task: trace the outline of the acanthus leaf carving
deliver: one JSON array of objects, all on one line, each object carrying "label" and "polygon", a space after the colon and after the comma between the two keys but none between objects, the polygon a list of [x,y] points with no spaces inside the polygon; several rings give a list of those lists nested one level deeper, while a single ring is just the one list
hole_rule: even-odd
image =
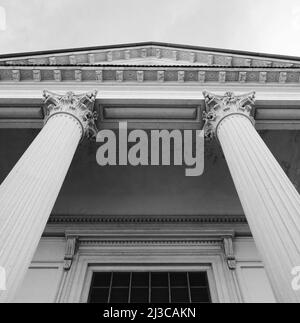
[{"label": "acanthus leaf carving", "polygon": [[86,136],[89,138],[95,137],[97,133],[97,129],[95,123],[96,118],[97,120],[97,114],[94,110],[94,103],[97,95],[97,91],[92,92],[90,93],[76,94],[72,92],[68,92],[63,95],[44,90],[43,94],[44,98],[45,123],[54,115],[61,113],[62,114],[67,114],[73,116],[75,120],[79,123],[82,129],[82,137]]},{"label": "acanthus leaf carving", "polygon": [[217,135],[217,128],[222,120],[226,117],[235,114],[240,114],[246,116],[254,125],[254,120],[250,114],[255,101],[255,92],[252,92],[240,95],[236,95],[232,92],[227,92],[223,95],[218,95],[204,91],[203,93],[205,100],[206,110],[203,114],[203,119],[205,122],[204,129],[206,138],[210,139]]}]

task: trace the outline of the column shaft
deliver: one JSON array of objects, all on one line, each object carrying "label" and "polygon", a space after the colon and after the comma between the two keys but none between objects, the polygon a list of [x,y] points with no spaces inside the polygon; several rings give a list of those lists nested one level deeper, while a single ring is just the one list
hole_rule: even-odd
[{"label": "column shaft", "polygon": [[57,114],[50,118],[44,127],[4,181],[0,187],[0,266],[4,267],[6,272],[6,291],[0,291],[0,302],[11,301],[29,266],[48,219],[57,197],[67,172],[82,134],[81,126],[73,116],[65,114]]},{"label": "column shaft", "polygon": [[216,135],[220,142],[237,191],[254,238],[255,242],[263,260],[269,278],[276,297],[281,302],[300,302],[300,292],[292,289],[291,282],[293,278],[291,271],[293,267],[300,265],[300,196],[264,142],[256,131],[249,119],[244,114],[233,114],[226,117],[219,123]]}]

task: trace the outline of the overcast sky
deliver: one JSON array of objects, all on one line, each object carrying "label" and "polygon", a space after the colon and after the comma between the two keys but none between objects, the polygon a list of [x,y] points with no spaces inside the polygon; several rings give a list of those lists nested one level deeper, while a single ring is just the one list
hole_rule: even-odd
[{"label": "overcast sky", "polygon": [[300,0],[0,0],[0,53],[18,52],[114,44],[145,41],[156,41],[212,47],[300,56]]}]

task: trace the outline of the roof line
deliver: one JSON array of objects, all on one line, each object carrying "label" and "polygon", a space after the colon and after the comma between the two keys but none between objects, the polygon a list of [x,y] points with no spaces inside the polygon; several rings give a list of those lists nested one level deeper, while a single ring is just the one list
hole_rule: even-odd
[{"label": "roof line", "polygon": [[187,68],[216,69],[222,68],[223,69],[300,69],[300,66],[269,66],[239,66],[217,65],[171,65],[173,64],[168,65],[164,65],[154,64],[150,65],[144,64],[139,65],[135,64],[76,64],[35,64],[31,64],[27,63],[23,64],[3,64],[2,65],[0,61],[0,67],[13,67],[17,68],[26,67],[49,67],[53,68],[70,67],[78,68],[85,67],[104,67],[102,68],[109,67],[124,68],[128,67],[139,68],[154,68],[152,67],[161,68],[179,68],[183,69]]},{"label": "roof line", "polygon": [[4,54],[0,55],[0,59],[7,58],[11,58],[29,56],[46,55],[62,53],[86,51],[114,49],[128,47],[153,46],[163,46],[173,48],[187,49],[192,50],[211,51],[221,53],[229,53],[248,56],[255,56],[263,58],[269,58],[289,60],[295,60],[300,61],[300,57],[296,56],[283,55],[263,53],[246,51],[227,49],[223,49],[210,47],[203,47],[199,46],[168,43],[160,42],[149,41],[145,42],[127,43],[119,44],[99,46],[85,47],[62,49],[50,50],[27,52],[14,53],[8,54]]}]

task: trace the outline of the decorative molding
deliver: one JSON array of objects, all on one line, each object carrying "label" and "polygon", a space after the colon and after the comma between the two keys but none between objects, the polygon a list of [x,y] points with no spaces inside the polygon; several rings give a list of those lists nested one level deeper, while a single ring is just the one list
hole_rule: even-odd
[{"label": "decorative molding", "polygon": [[62,80],[61,70],[57,69],[53,71],[54,76],[54,80],[57,82],[61,82]]},{"label": "decorative molding", "polygon": [[182,82],[181,83],[185,81],[185,71],[178,71],[178,82]]},{"label": "decorative molding", "polygon": [[204,91],[203,94],[205,99],[206,109],[203,113],[203,118],[205,122],[204,129],[206,138],[210,139],[217,136],[217,129],[220,123],[227,117],[233,114],[240,114],[246,116],[254,125],[254,119],[250,115],[255,98],[255,92],[253,92],[241,95],[236,95],[232,92],[227,92],[222,96],[211,93]]},{"label": "decorative molding", "polygon": [[246,72],[239,72],[239,82],[241,83],[245,83],[246,82],[246,78],[247,74]]},{"label": "decorative molding", "polygon": [[[300,68],[286,68],[283,70],[279,68],[255,68],[216,66],[204,66],[180,65],[176,66],[172,65],[154,65],[150,66],[144,65],[101,65],[89,66],[85,64],[78,65],[54,66],[35,65],[25,66],[21,65],[5,66],[0,66],[0,83],[38,81],[45,81],[49,83],[62,81],[71,83],[81,81],[97,83],[101,78],[101,82],[113,83],[120,82],[140,82],[137,76],[138,70],[144,73],[145,77],[143,81],[148,83],[152,82],[160,83],[164,82],[170,84],[174,83],[179,81],[178,74],[186,74],[185,83],[194,84],[198,82],[203,83],[214,84],[223,83],[238,84],[242,83],[252,85],[276,85],[283,86],[298,85],[300,78]],[[100,79],[97,74],[99,70],[104,71]]]},{"label": "decorative molding", "polygon": [[142,58],[146,58],[147,56],[147,49],[145,48],[144,47],[141,51],[141,56]]},{"label": "decorative molding", "polygon": [[226,72],[224,71],[220,71],[219,73],[219,77],[218,81],[221,83],[225,83],[226,79]]},{"label": "decorative molding", "polygon": [[108,51],[107,54],[106,58],[107,60],[107,61],[111,62],[113,59],[113,55],[112,51]]},{"label": "decorative molding", "polygon": [[53,224],[60,223],[58,224],[69,223],[130,223],[242,223],[246,225],[247,221],[244,215],[231,216],[233,215],[215,216],[210,215],[204,216],[202,215],[190,217],[191,216],[170,216],[166,217],[160,216],[107,216],[85,215],[72,215],[52,215],[49,219],[48,223]]},{"label": "decorative molding", "polygon": [[82,80],[82,71],[80,70],[75,70],[75,79],[77,82],[81,82]]},{"label": "decorative molding", "polygon": [[91,53],[89,54],[88,55],[88,60],[89,64],[94,64],[95,62],[95,55]]},{"label": "decorative molding", "polygon": [[178,51],[176,50],[172,50],[172,56],[171,56],[174,61],[177,61],[178,59]]},{"label": "decorative molding", "polygon": [[20,70],[12,70],[12,78],[14,82],[19,82],[21,78],[20,74]]},{"label": "decorative molding", "polygon": [[35,82],[40,82],[41,80],[41,71],[39,70],[33,70],[33,78]]},{"label": "decorative molding", "polygon": [[96,70],[95,72],[96,76],[96,80],[99,82],[103,82],[103,71],[101,70]]},{"label": "decorative molding", "polygon": [[37,65],[41,64],[60,65],[66,65],[66,61],[71,65],[75,65],[79,62],[85,62],[83,64],[106,64],[115,60],[127,64],[140,58],[145,59],[149,58],[150,63],[155,58],[162,61],[166,60],[179,66],[189,64],[196,65],[196,64],[212,66],[214,65],[221,65],[229,67],[254,67],[268,68],[273,67],[277,68],[286,67],[300,67],[300,59],[285,57],[279,58],[263,57],[254,53],[244,54],[235,53],[228,51],[221,52],[217,51],[201,49],[192,49],[181,47],[178,48],[166,45],[145,45],[130,47],[115,48],[99,50],[76,50],[71,53],[69,51],[57,53],[51,55],[34,53],[27,56],[0,58],[0,63],[20,65],[29,64]]},{"label": "decorative molding", "polygon": [[285,72],[280,72],[279,75],[279,83],[285,83],[287,79],[287,73]]},{"label": "decorative molding", "polygon": [[57,63],[56,57],[54,56],[50,57],[49,56],[49,61],[50,65],[56,65]]},{"label": "decorative molding", "polygon": [[225,65],[227,66],[231,66],[232,64],[232,59],[234,59],[230,56],[226,56],[228,57],[225,57]]},{"label": "decorative molding", "polygon": [[165,71],[158,71],[157,74],[157,81],[160,82],[164,82],[165,80]]},{"label": "decorative molding", "polygon": [[74,256],[76,252],[77,242],[77,237],[71,236],[66,236],[66,243],[64,259],[64,263],[63,267],[66,271],[70,270],[73,260]]},{"label": "decorative molding", "polygon": [[144,71],[137,71],[137,81],[139,82],[143,82],[144,80]]},{"label": "decorative molding", "polygon": [[244,61],[245,65],[245,66],[250,67],[251,67],[252,63],[252,60],[250,59],[245,59],[245,63]]},{"label": "decorative molding", "polygon": [[198,81],[202,83],[204,83],[205,82],[205,78],[206,72],[204,71],[199,71],[198,74]]},{"label": "decorative molding", "polygon": [[210,54],[211,55],[207,55],[207,61],[208,65],[213,65],[214,61],[214,56]]},{"label": "decorative molding", "polygon": [[161,49],[157,48],[156,50],[155,48],[155,57],[159,59],[162,57]]},{"label": "decorative molding", "polygon": [[266,83],[267,79],[267,72],[259,72],[259,83]]},{"label": "decorative molding", "polygon": [[189,54],[189,60],[192,64],[193,63],[196,61],[196,53],[192,52],[190,53]]},{"label": "decorative molding", "polygon": [[89,239],[87,240],[80,240],[80,245],[101,245],[120,246],[143,245],[149,246],[154,245],[160,245],[179,246],[186,245],[184,246],[203,245],[220,245],[220,240],[215,239],[191,240],[136,240],[132,239],[130,240],[105,240]]},{"label": "decorative molding", "polygon": [[223,238],[223,244],[225,256],[227,263],[229,269],[232,270],[236,269],[236,261],[234,253],[233,244],[233,240],[231,236],[228,236]]},{"label": "decorative molding", "polygon": [[123,82],[124,78],[124,74],[122,70],[118,70],[120,71],[116,71],[116,81],[121,82]]},{"label": "decorative molding", "polygon": [[76,65],[77,61],[76,60],[76,56],[74,55],[70,55],[69,57],[69,61],[71,65]]},{"label": "decorative molding", "polygon": [[[216,245],[223,249],[224,241],[231,241],[235,234],[233,230],[221,230],[217,231],[213,230],[194,230],[193,232],[185,231],[172,232],[163,230],[157,233],[157,230],[144,232],[143,230],[139,231],[135,229],[127,230],[126,234],[121,230],[117,231],[113,230],[93,229],[89,229],[85,230],[81,229],[77,229],[73,230],[65,230],[65,236],[72,239],[76,238],[78,245],[122,245],[126,246],[131,245],[148,245],[146,246],[156,245]],[[73,252],[68,251],[73,257],[74,251],[74,241],[70,241],[69,250],[73,251]],[[226,252],[225,255],[227,257]]]},{"label": "decorative molding", "polygon": [[129,60],[131,57],[131,51],[129,50],[125,50],[124,54],[124,58],[127,60]]},{"label": "decorative molding", "polygon": [[59,114],[63,114],[72,116],[79,124],[82,129],[82,137],[86,136],[89,137],[94,137],[97,132],[95,121],[97,118],[97,114],[93,111],[95,99],[97,94],[97,90],[91,93],[77,94],[77,95],[72,92],[67,92],[66,94],[62,95],[54,93],[44,90],[43,97],[44,95],[45,115],[45,124],[52,116]]}]

